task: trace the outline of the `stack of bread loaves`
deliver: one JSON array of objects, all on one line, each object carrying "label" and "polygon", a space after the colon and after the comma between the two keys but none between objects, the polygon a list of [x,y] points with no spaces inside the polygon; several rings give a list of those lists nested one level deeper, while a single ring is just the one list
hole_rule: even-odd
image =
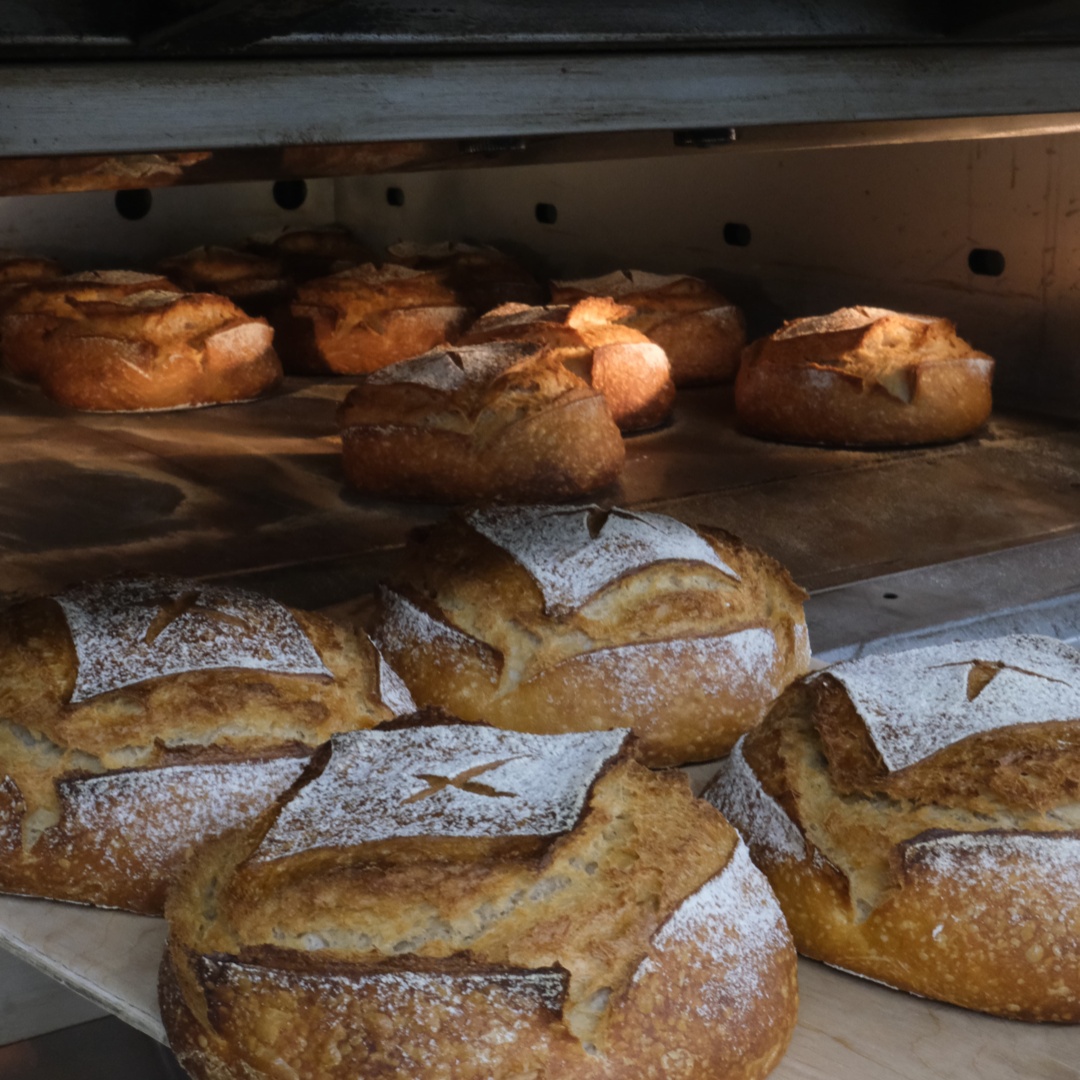
[{"label": "stack of bread loaves", "polygon": [[201,849],[168,899],[169,939],[160,977],[161,1014],[177,1058],[196,1080],[257,1080],[264,1077],[492,1080],[547,1077],[572,1080],[759,1080],[775,1065],[790,1038],[796,1011],[795,956],[779,908],[734,830],[674,772],[655,774],[635,762],[633,739],[624,729],[537,736],[461,723],[428,712],[377,730],[334,736],[294,788],[253,824]]},{"label": "stack of bread loaves", "polygon": [[410,696],[365,635],[348,632],[322,616],[295,610],[243,590],[168,578],[134,578],[79,585],[55,596],[19,602],[0,614],[0,891],[160,913],[169,876],[193,845],[257,815],[300,774],[314,748],[335,732],[373,725],[413,707]]},{"label": "stack of bread loaves", "polygon": [[740,829],[778,896],[801,953],[916,994],[1003,1016],[1031,1020],[1080,1023],[1080,656],[1080,652],[1052,638],[1016,636],[944,645],[842,663],[792,684],[757,729],[740,741],[707,796]]}]

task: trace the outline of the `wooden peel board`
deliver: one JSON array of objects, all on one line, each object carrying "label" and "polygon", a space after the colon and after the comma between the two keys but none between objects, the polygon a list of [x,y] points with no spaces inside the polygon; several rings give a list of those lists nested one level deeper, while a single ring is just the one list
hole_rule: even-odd
[{"label": "wooden peel board", "polygon": [[[771,1076],[777,1080],[1066,1080],[1080,1077],[1080,1028],[1024,1024],[984,1016],[910,996],[828,968],[813,961],[800,960],[800,1018],[788,1053]],[[165,1041],[155,999],[157,967],[165,937],[165,923],[159,919],[15,897],[0,897],[0,944],[155,1039]]]}]

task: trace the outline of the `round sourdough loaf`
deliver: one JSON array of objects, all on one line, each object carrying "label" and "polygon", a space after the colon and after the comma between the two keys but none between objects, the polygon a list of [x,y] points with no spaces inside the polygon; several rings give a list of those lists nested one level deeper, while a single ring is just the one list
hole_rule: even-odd
[{"label": "round sourdough loaf", "polygon": [[733,380],[738,368],[740,353],[746,341],[745,321],[740,311],[721,294],[701,279],[686,275],[659,275],[636,270],[617,271],[597,278],[551,282],[552,303],[571,304],[587,296],[607,296],[632,310],[621,322],[640,331],[664,350],[670,362],[673,382],[678,387]]},{"label": "round sourdough loaf", "polygon": [[539,732],[590,730],[626,724],[641,738],[643,760],[657,766],[712,759],[726,752],[743,732],[758,722],[787,682],[808,668],[809,650],[800,592],[780,564],[721,530],[696,530],[664,515],[594,507],[522,506],[473,510],[412,534],[399,573],[380,590],[374,636],[420,705],[442,704],[469,720],[483,719],[502,728]]},{"label": "round sourdough loaf", "polygon": [[927,648],[844,663],[793,683],[760,726],[739,743],[706,796],[739,828],[778,895],[801,953],[912,993],[1009,1018],[1080,1023],[1080,652],[1050,638],[1018,636]]},{"label": "round sourdough loaf", "polygon": [[40,256],[29,255],[5,249],[0,249],[0,313],[28,286],[61,276],[64,272],[62,266],[54,260]]},{"label": "round sourdough loaf", "polygon": [[739,423],[749,434],[785,441],[842,446],[879,446],[910,445],[957,440],[975,431],[990,415],[993,360],[958,337],[953,324],[946,319],[902,314],[871,307],[851,307],[827,315],[790,321],[769,337],[757,340],[744,351],[734,390]]},{"label": "round sourdough loaf", "polygon": [[626,730],[542,736],[446,722],[421,715],[383,729],[337,736],[318,752],[301,780],[255,823],[202,849],[185,869],[167,904],[170,933],[159,981],[162,1018],[178,1060],[196,1080],[330,1080],[377,1076],[389,1080],[755,1080],[768,1074],[787,1046],[797,1013],[795,954],[775,901],[734,830],[674,772],[654,774],[634,761]]},{"label": "round sourdough loaf", "polygon": [[113,301],[144,292],[180,292],[179,287],[163,276],[126,270],[85,271],[59,277],[44,275],[48,279],[28,283],[16,293],[0,312],[0,361],[8,372],[18,377],[33,380],[38,379],[48,336],[65,321],[80,320],[85,316],[78,304],[84,301]]},{"label": "round sourdough loaf", "polygon": [[209,244],[160,261],[158,268],[186,291],[216,293],[228,298],[246,313],[253,316],[266,316],[289,296],[295,286],[286,273],[282,259],[273,255],[245,251]]},{"label": "round sourdough loaf", "polygon": [[472,315],[449,283],[445,269],[420,270],[394,264],[379,266],[369,263],[301,284],[291,302],[273,316],[279,347],[288,370],[303,373],[365,374],[425,352],[454,338]]},{"label": "round sourdough loaf", "polygon": [[300,281],[324,277],[361,264],[371,262],[373,257],[368,247],[345,226],[338,224],[320,226],[296,226],[252,237],[245,242],[244,247],[255,253],[281,260],[289,278]]},{"label": "round sourdough loaf", "polygon": [[633,311],[606,297],[589,297],[573,305],[532,306],[511,303],[502,305],[477,320],[458,340],[461,345],[516,341],[538,343],[602,394],[620,430],[630,432],[658,426],[669,418],[674,401],[675,389],[667,356],[659,345],[652,343],[643,333],[619,322]]},{"label": "round sourdough loaf", "polygon": [[19,602],[0,614],[0,890],[160,914],[169,877],[191,846],[260,813],[301,772],[313,748],[337,731],[372,725],[414,708],[407,692],[363,633],[351,633],[321,616],[291,609],[243,590],[169,578],[137,578],[82,584],[56,596]]},{"label": "round sourdough loaf", "polygon": [[282,379],[281,365],[272,346],[273,332],[266,321],[249,317],[226,297],[205,293],[180,293],[152,290],[110,300],[71,300],[78,319],[61,318],[40,342],[37,377],[44,393],[62,404],[79,410],[118,412],[167,410],[248,401],[273,391]]},{"label": "round sourdough loaf", "polygon": [[614,483],[626,458],[623,442],[601,396],[538,346],[525,343],[494,343],[436,350],[372,374],[350,392],[339,410],[345,473],[351,486],[367,494],[448,502],[487,500],[562,500],[590,493]]}]

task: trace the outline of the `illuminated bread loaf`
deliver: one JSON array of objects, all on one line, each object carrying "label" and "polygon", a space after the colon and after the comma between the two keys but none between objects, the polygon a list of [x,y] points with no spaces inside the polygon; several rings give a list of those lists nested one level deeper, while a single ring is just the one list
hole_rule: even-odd
[{"label": "illuminated bread loaf", "polygon": [[776,1064],[790,1037],[796,1010],[795,957],[779,909],[734,830],[675,773],[655,774],[633,761],[625,730],[542,736],[443,722],[424,714],[386,729],[337,736],[318,753],[301,781],[255,824],[206,847],[190,863],[167,904],[170,932],[160,980],[161,1013],[179,1063],[197,1080],[242,1080],[286,1076],[299,1080],[377,1076],[390,1080],[556,1077],[567,1080],[758,1080]]},{"label": "illuminated bread loaf", "polygon": [[735,386],[735,402],[740,425],[750,434],[785,441],[841,446],[897,446],[957,440],[975,431],[990,415],[993,360],[958,337],[953,324],[946,319],[902,314],[871,307],[851,307],[823,316],[794,320],[745,349]]},{"label": "illuminated bread loaf", "polygon": [[636,270],[617,271],[597,278],[551,282],[552,302],[556,304],[574,303],[587,296],[607,296],[632,310],[621,322],[638,330],[663,349],[669,360],[674,383],[677,387],[732,380],[738,368],[741,351],[746,342],[745,321],[740,311],[719,292],[701,279],[687,275],[659,275]]},{"label": "illuminated bread loaf", "polygon": [[414,707],[407,693],[364,634],[349,632],[322,616],[291,609],[243,590],[169,578],[138,578],[82,584],[56,596],[19,602],[0,614],[0,891],[160,913],[169,876],[192,845],[260,813],[302,771],[313,748],[337,731],[373,725]]},{"label": "illuminated bread loaf", "polygon": [[345,472],[351,486],[367,494],[450,502],[477,500],[557,500],[577,497],[610,485],[619,474],[625,457],[623,442],[601,396],[538,346],[518,343],[493,344],[439,349],[374,373],[351,391],[339,411]]},{"label": "illuminated bread loaf", "polygon": [[47,338],[62,322],[82,319],[84,314],[79,304],[86,301],[114,301],[144,292],[180,292],[179,287],[163,276],[125,270],[84,271],[29,283],[0,311],[0,356],[5,370],[19,378],[37,380]]},{"label": "illuminated bread loaf", "polygon": [[1018,636],[937,646],[843,663],[792,684],[759,727],[738,744],[707,796],[739,828],[779,897],[799,950],[811,957],[913,993],[1010,1018],[1080,1022],[1080,661],[1080,652],[1050,638]]},{"label": "illuminated bread loaf", "polygon": [[473,510],[411,535],[399,572],[380,590],[375,638],[420,705],[441,704],[468,720],[483,719],[502,728],[541,732],[588,730],[630,725],[641,740],[643,760],[655,766],[711,759],[727,752],[739,736],[758,721],[789,681],[806,670],[810,658],[800,592],[780,564],[721,530],[696,530],[664,515],[587,507],[522,506]]},{"label": "illuminated bread loaf", "polygon": [[459,339],[459,345],[516,341],[540,344],[603,395],[617,425],[625,432],[647,429],[667,421],[673,405],[675,390],[668,358],[661,347],[651,342],[643,333],[620,323],[632,310],[607,298],[591,297],[572,305],[529,306],[509,303],[491,311],[475,322]]},{"label": "illuminated bread loaf", "polygon": [[290,371],[347,374],[367,374],[403,359],[414,357],[454,338],[471,316],[440,270],[416,270],[393,264],[379,266],[369,263],[300,285],[293,300],[274,319],[283,360]]}]

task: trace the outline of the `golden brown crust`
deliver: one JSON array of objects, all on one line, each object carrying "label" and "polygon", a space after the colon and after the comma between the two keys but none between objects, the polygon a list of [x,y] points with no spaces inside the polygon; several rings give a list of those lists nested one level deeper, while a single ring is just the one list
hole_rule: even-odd
[{"label": "golden brown crust", "polygon": [[[770,878],[801,953],[913,993],[1010,1018],[1080,1023],[1080,972],[1070,960],[1080,946],[1080,809],[1076,781],[1078,720],[1007,726],[972,734],[905,768],[889,772],[840,681],[827,674],[800,679],[785,692],[760,727],[746,736],[707,796],[745,833],[755,861]],[[1063,748],[1060,762],[1049,751],[1055,744]],[[1055,797],[1050,788],[1064,777]]]},{"label": "golden brown crust", "polygon": [[[625,458],[623,443],[601,397],[555,359],[534,348],[476,348],[429,354],[412,362],[411,368],[445,366],[427,384],[405,380],[427,376],[400,374],[401,381],[370,380],[350,392],[339,411],[346,476],[353,487],[368,494],[451,502],[485,500],[563,500],[601,489],[615,481]],[[455,377],[455,363],[477,363],[477,378]],[[389,380],[397,369],[390,368],[384,374]]]},{"label": "golden brown crust", "polygon": [[[211,845],[189,864],[169,901],[170,939],[161,971],[160,1002],[169,1039],[182,1064],[196,1077],[245,1078],[275,1075],[283,1065],[298,1079],[380,1074],[390,1078],[533,1076],[577,1080],[688,1080],[692,1077],[759,1078],[777,1062],[790,1036],[796,1001],[793,955],[770,896],[730,826],[691,797],[682,777],[656,775],[621,757],[601,768],[575,827],[548,841],[541,853],[508,854],[496,832],[467,846],[440,834],[438,811],[430,810],[433,849],[395,838],[373,845],[342,839],[320,864],[305,863],[303,848],[268,862],[259,855],[289,799],[255,825]],[[519,793],[500,761],[471,774]],[[402,750],[400,790],[424,785],[416,779],[409,750]],[[331,785],[327,793],[350,802],[362,792]],[[314,765],[305,782],[321,782]],[[289,796],[303,798],[304,782]]]},{"label": "golden brown crust", "polygon": [[758,340],[745,349],[735,386],[736,408],[741,426],[751,434],[788,441],[843,446],[913,445],[956,440],[972,433],[990,416],[993,360],[957,337],[953,324],[945,319],[903,315],[879,309],[856,307],[818,318],[789,321],[772,336]]},{"label": "golden brown crust", "polygon": [[274,316],[281,353],[290,371],[365,374],[425,352],[442,343],[453,340],[470,315],[440,271],[416,271],[393,265],[378,267],[370,263],[301,285],[287,308]]},{"label": "golden brown crust", "polygon": [[589,297],[572,306],[531,307],[520,304],[507,304],[493,310],[475,322],[459,340],[460,345],[515,341],[536,343],[602,393],[616,423],[623,432],[643,430],[664,422],[669,417],[674,401],[675,389],[666,355],[642,333],[620,323],[632,310],[605,297]]},{"label": "golden brown crust", "polygon": [[265,320],[250,318],[225,297],[210,294],[145,291],[117,300],[71,300],[79,318],[59,320],[40,343],[38,379],[45,393],[60,403],[76,409],[96,411],[137,411],[182,408],[250,400],[272,391],[281,381],[283,371],[272,346],[273,331]]},{"label": "golden brown crust", "polygon": [[788,681],[806,669],[809,654],[802,612],[803,595],[778,562],[721,530],[700,530],[706,544],[739,578],[700,562],[647,562],[617,579],[569,611],[551,613],[531,574],[515,558],[458,518],[412,535],[400,571],[380,594],[376,638],[420,704],[443,704],[468,720],[481,719],[505,728],[541,732],[600,729],[626,723],[642,738],[644,759],[657,766],[712,759],[726,752],[742,732],[757,722]]},{"label": "golden brown crust", "polygon": [[0,356],[5,370],[18,377],[37,380],[45,342],[49,334],[66,320],[79,320],[84,316],[76,304],[80,301],[114,300],[148,291],[180,291],[178,287],[163,276],[123,270],[85,272],[58,277],[46,277],[38,283],[29,283],[16,294],[0,313]]},{"label": "golden brown crust", "polygon": [[599,278],[576,281],[551,282],[553,304],[571,304],[587,296],[611,296],[617,303],[630,307],[633,311],[621,321],[642,332],[665,351],[671,364],[672,377],[676,388],[732,380],[738,369],[740,353],[746,341],[745,321],[741,312],[718,291],[699,278],[686,275],[663,276],[634,271],[619,271]]},{"label": "golden brown crust", "polygon": [[188,292],[213,292],[227,297],[247,314],[254,316],[266,316],[290,294],[295,286],[286,274],[283,260],[273,255],[264,255],[221,246],[206,245],[163,260],[159,264],[159,269]]},{"label": "golden brown crust", "polygon": [[393,716],[378,655],[364,634],[350,632],[317,614],[290,612],[330,675],[299,675],[254,668],[203,669],[150,678],[81,700],[72,700],[79,666],[69,623],[55,599],[43,598],[18,603],[0,615],[0,890],[159,913],[169,876],[194,842],[252,817],[297,776],[312,749],[336,731],[372,725]]}]

